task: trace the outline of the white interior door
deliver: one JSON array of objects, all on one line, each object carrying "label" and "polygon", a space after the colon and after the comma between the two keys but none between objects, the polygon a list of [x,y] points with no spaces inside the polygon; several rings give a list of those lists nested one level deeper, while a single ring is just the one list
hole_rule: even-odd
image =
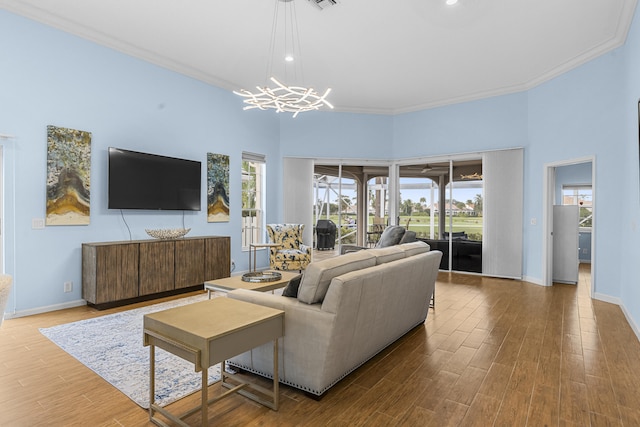
[{"label": "white interior door", "polygon": [[575,205],[553,205],[553,282],[564,283],[577,284],[578,280],[579,254],[579,206]]}]

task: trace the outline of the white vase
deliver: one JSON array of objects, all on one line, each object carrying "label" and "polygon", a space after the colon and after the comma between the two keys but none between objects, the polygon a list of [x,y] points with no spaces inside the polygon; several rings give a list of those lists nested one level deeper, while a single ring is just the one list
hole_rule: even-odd
[{"label": "white vase", "polygon": [[9,295],[11,290],[12,280],[12,276],[8,275],[0,275],[0,326],[1,326],[4,316],[5,309],[8,301]]}]

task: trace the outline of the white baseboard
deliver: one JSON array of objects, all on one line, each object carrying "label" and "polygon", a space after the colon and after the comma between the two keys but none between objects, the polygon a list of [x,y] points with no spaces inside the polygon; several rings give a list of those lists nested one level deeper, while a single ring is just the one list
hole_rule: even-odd
[{"label": "white baseboard", "polygon": [[619,306],[623,313],[628,323],[634,332],[639,341],[640,339],[640,329],[622,302],[620,298],[607,295],[599,293],[595,293],[594,298],[598,300],[614,304]]},{"label": "white baseboard", "polygon": [[9,319],[23,317],[55,311],[65,309],[86,305],[88,303],[84,300],[77,300],[64,303],[24,310],[16,311],[12,313],[5,313],[4,320]]},{"label": "white baseboard", "polygon": [[597,293],[594,293],[594,299],[596,299],[605,302],[611,303],[622,307],[622,303],[621,299],[617,297],[613,297],[605,294],[599,293],[595,292]]},{"label": "white baseboard", "polygon": [[529,276],[523,276],[523,278],[522,280],[527,282],[530,283],[541,286],[545,286],[541,279]]}]

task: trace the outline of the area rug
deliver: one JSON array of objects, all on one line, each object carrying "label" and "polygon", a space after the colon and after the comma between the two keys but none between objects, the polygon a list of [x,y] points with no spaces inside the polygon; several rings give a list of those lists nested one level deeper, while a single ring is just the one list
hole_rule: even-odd
[{"label": "area rug", "polygon": [[[207,296],[203,294],[86,320],[40,329],[41,333],[72,356],[99,375],[143,408],[149,408],[149,347],[143,347],[143,315],[162,310],[204,300]],[[156,403],[164,406],[200,389],[201,385],[201,374],[194,371],[194,365],[168,352],[156,347],[156,374],[155,383]],[[209,384],[220,378],[219,364],[209,368]]]}]

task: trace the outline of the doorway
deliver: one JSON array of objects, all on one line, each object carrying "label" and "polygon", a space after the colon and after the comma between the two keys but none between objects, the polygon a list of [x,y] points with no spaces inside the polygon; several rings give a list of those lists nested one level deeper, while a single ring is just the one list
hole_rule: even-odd
[{"label": "doorway", "polygon": [[[558,258],[554,256],[554,232],[558,225],[554,223],[554,205],[561,205],[566,194],[563,195],[563,188],[590,188],[591,202],[589,220],[590,227],[588,244],[583,237],[579,257],[587,246],[590,253],[591,271],[590,293],[592,297],[595,287],[595,227],[596,197],[595,190],[596,186],[595,163],[595,156],[544,164],[543,179],[544,183],[543,190],[543,256],[542,261],[543,285],[548,286],[553,285],[554,260]],[[572,173],[565,173],[570,170],[576,175],[572,178],[568,178]]]}]

